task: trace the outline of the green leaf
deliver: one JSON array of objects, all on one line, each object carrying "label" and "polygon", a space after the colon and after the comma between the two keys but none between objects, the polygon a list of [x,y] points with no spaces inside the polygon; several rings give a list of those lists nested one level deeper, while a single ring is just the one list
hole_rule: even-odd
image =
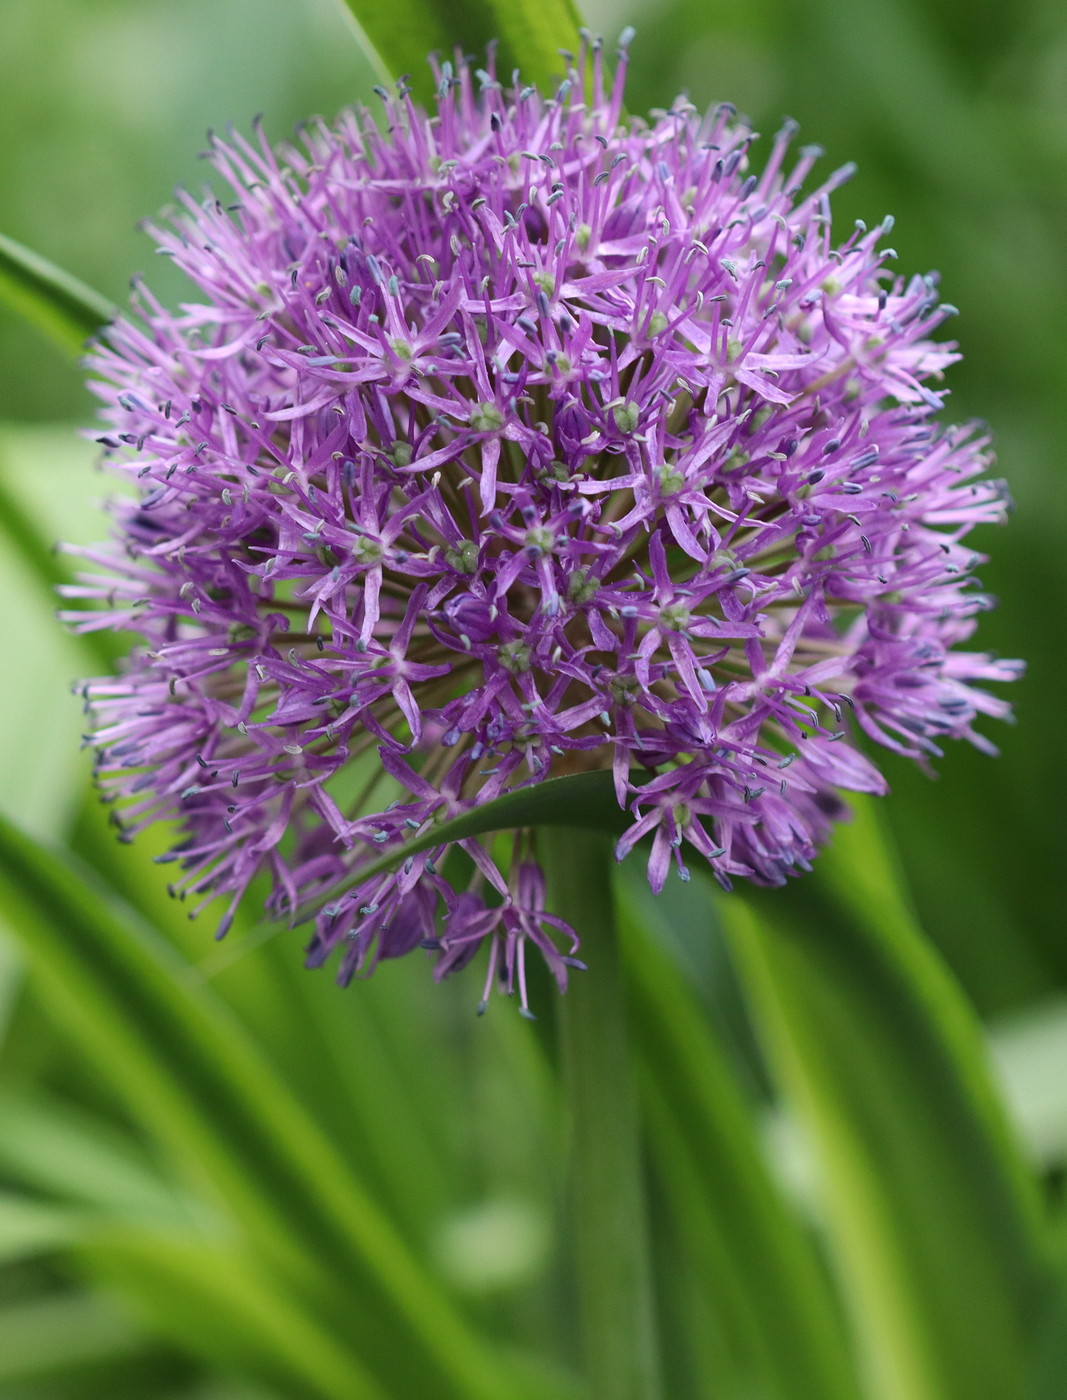
[{"label": "green leaf", "polygon": [[640,1058],[649,1150],[667,1189],[665,1195],[682,1245],[691,1258],[695,1285],[702,1291],[708,1315],[723,1314],[736,1351],[742,1351],[756,1376],[751,1389],[769,1400],[855,1400],[859,1393],[843,1330],[811,1243],[768,1173],[753,1127],[753,1115],[682,974],[630,910],[621,920],[631,1019]]},{"label": "green leaf", "polygon": [[825,914],[782,923],[780,893],[761,899],[731,895],[719,905],[747,994],[784,1088],[813,1143],[822,1175],[825,1219],[876,1400],[1014,1400],[1020,1393],[1047,1280],[1035,1185],[1009,1130],[991,1081],[979,1027],[950,973],[913,921],[869,805],[857,802],[857,821],[839,828],[814,880],[853,916],[846,929]]},{"label": "green leaf", "polygon": [[6,1263],[71,1246],[81,1238],[85,1227],[85,1218],[81,1213],[62,1207],[46,1204],[5,1191],[0,1193],[0,1263]]},{"label": "green leaf", "polygon": [[[382,872],[399,867],[408,857],[443,845],[490,832],[537,826],[568,827],[582,826],[601,831],[622,833],[631,821],[615,800],[612,773],[601,771],[553,778],[508,792],[455,817],[432,823],[426,831],[368,862],[332,889],[329,902],[333,902],[341,893]],[[308,905],[297,911],[294,923],[309,918],[319,906]]]},{"label": "green leaf", "polygon": [[1062,1070],[1067,1061],[1067,1001],[1060,998],[1026,1006],[991,1023],[988,1029],[989,1050],[1010,1115],[1035,1164],[1053,1170],[1067,1158],[1067,1079]]},{"label": "green leaf", "polygon": [[138,1120],[198,1180],[221,1197],[259,1250],[316,1306],[334,1314],[349,1348],[403,1389],[466,1400],[501,1400],[513,1391],[497,1362],[402,1243],[363,1186],[224,1007],[158,935],[112,903],[90,870],[35,843],[0,818],[0,905],[57,1017],[107,1075]]},{"label": "green leaf", "polygon": [[146,1328],[209,1364],[278,1386],[286,1396],[324,1400],[387,1400],[388,1392],[360,1370],[348,1349],[319,1322],[300,1313],[277,1287],[279,1280],[233,1250],[209,1246],[184,1236],[146,1230],[101,1230],[82,1252],[92,1275],[126,1298]]},{"label": "green leaf", "polygon": [[210,1216],[206,1208],[193,1201],[161,1177],[144,1152],[113,1125],[70,1105],[52,1101],[39,1089],[32,1093],[0,1090],[0,1169],[6,1179],[13,1179],[33,1190],[120,1216],[127,1221],[143,1221],[176,1227],[202,1226]]},{"label": "green leaf", "polygon": [[0,299],[44,331],[66,352],[79,353],[87,338],[96,333],[118,313],[115,306],[79,280],[26,247],[0,234]]},{"label": "green leaf", "polygon": [[[22,506],[0,476],[0,535],[6,542],[12,555],[19,560],[39,587],[43,596],[53,610],[61,603],[72,610],[91,610],[92,604],[82,599],[61,599],[57,591],[61,585],[71,582],[73,575],[37,523]],[[72,634],[79,648],[84,651],[90,664],[104,672],[111,670],[117,657],[128,643],[105,629]]]},{"label": "green leaf", "polygon": [[134,1356],[144,1349],[144,1336],[107,1300],[78,1293],[64,1293],[0,1306],[0,1385],[25,1382],[96,1364]]},{"label": "green leaf", "polygon": [[1032,1373],[1028,1387],[1022,1392],[1024,1400],[1062,1400],[1067,1369],[1067,1216],[1060,1201],[1054,1217],[1051,1234],[1055,1272],[1055,1282],[1048,1304],[1041,1317]]},{"label": "green leaf", "polygon": [[505,83],[517,67],[524,82],[544,85],[563,76],[565,68],[559,49],[574,50],[579,42],[580,15],[572,0],[452,0],[446,7],[432,0],[397,0],[386,6],[374,0],[342,0],[354,19],[360,39],[379,58],[379,67],[396,77],[408,74],[418,95],[425,100],[432,93],[432,78],[426,58],[433,51],[449,59],[456,48],[474,55],[477,66],[484,66],[486,45],[497,40],[497,71]]}]

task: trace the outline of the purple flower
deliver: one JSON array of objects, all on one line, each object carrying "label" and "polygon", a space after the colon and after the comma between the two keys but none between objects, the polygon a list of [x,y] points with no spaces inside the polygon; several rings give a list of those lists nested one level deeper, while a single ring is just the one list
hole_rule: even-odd
[{"label": "purple flower", "polygon": [[726,105],[703,117],[682,101],[649,123],[621,120],[623,55],[610,86],[596,44],[552,98],[443,63],[435,116],[385,92],[386,133],[362,110],[304,129],[299,147],[275,152],[263,137],[212,139],[211,159],[233,194],[183,208],[153,235],[198,288],[175,314],[138,288],[133,316],[114,325],[90,359],[108,427],[104,455],[137,489],[113,505],[117,536],[76,591],[103,603],[87,626],[129,628],[138,639],[121,675],[86,684],[100,780],[130,833],[163,817],[181,822],[179,891],[203,902],[269,873],[272,913],[319,909],[308,960],[319,964],[340,946],[342,980],[421,945],[436,951],[438,976],[464,965],[488,942],[489,977],[525,998],[524,950],[536,945],[563,987],[577,941],[545,910],[534,832],[517,831],[501,866],[501,843],[470,839],[408,858],[398,871],[359,878],[368,863],[430,824],[552,775],[611,769],[619,804],[633,819],[618,855],[649,837],[648,877],[657,891],[692,847],[727,888],[735,875],[774,885],[807,867],[842,808],[839,789],[882,792],[885,781],[857,746],[857,732],[925,763],[949,736],[973,740],[976,716],[1006,711],[975,684],[1013,679],[1019,666],[960,650],[988,601],[975,586],[969,528],[1004,516],[1004,489],[986,478],[986,433],[936,422],[953,345],[930,338],[952,308],[937,303],[935,277],[896,278],[881,226],[831,241],[829,196],[849,170],[807,187],[817,150],[791,155],[792,126],[776,135],[760,168],[750,166],[754,136]]}]

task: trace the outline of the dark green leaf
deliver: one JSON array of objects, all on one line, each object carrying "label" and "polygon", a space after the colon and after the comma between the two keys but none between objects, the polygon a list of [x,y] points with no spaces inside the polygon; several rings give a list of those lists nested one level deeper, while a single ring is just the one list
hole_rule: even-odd
[{"label": "dark green leaf", "polygon": [[855,1400],[859,1393],[845,1338],[826,1283],[806,1234],[769,1176],[754,1130],[753,1115],[687,984],[668,956],[631,913],[621,920],[631,1015],[642,1067],[650,1151],[663,1181],[676,1230],[693,1263],[694,1278],[710,1315],[723,1314],[736,1351],[743,1353],[756,1377],[754,1392],[775,1400]]},{"label": "dark green leaf", "polygon": [[[622,833],[630,821],[615,799],[611,772],[601,771],[554,778],[512,791],[452,818],[431,824],[428,830],[363,865],[331,891],[331,902],[346,890],[382,872],[396,868],[408,857],[442,845],[486,833],[528,826],[586,827],[599,831]],[[306,919],[314,912],[314,906],[307,906],[297,912],[296,923]]]},{"label": "dark green leaf", "polygon": [[359,29],[392,76],[409,75],[417,93],[425,100],[432,92],[432,80],[426,55],[435,51],[443,58],[452,58],[454,48],[473,55],[478,66],[484,66],[486,46],[497,40],[497,71],[505,82],[517,67],[524,81],[544,85],[563,76],[565,65],[558,51],[563,48],[573,51],[579,42],[580,16],[572,0],[453,0],[446,7],[431,0],[398,0],[385,6],[374,0],[341,0],[351,12]]}]

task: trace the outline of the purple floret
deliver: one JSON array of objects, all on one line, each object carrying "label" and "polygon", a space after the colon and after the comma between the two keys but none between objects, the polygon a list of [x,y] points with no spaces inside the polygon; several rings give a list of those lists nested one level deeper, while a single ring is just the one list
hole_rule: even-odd
[{"label": "purple floret", "polygon": [[777,134],[761,169],[750,166],[754,135],[726,105],[703,117],[684,101],[644,122],[621,117],[623,55],[609,84],[596,44],[553,97],[502,85],[490,71],[441,65],[435,116],[384,92],[385,132],[361,109],[304,128],[298,146],[275,151],[263,137],[212,139],[210,160],[233,191],[228,202],[191,200],[152,234],[196,285],[196,299],[168,312],[143,288],[90,358],[108,427],[104,455],[137,489],[114,503],[116,541],[86,556],[100,568],[70,592],[102,602],[87,626],[132,629],[138,640],[120,675],[86,684],[101,783],[129,834],[164,817],[182,824],[180,894],[238,901],[254,876],[269,873],[271,913],[317,912],[308,961],[320,965],[339,947],[341,980],[421,946],[434,951],[438,976],[465,965],[488,943],[489,974],[526,1004],[524,950],[532,942],[563,987],[578,944],[569,928],[546,911],[534,831],[431,849],[366,880],[360,869],[433,823],[552,776],[608,770],[630,823],[617,854],[649,837],[648,879],[658,892],[688,844],[727,888],[737,875],[770,885],[806,869],[843,809],[838,790],[882,792],[886,783],[857,744],[857,732],[925,763],[952,736],[980,743],[975,718],[1007,709],[975,684],[1013,679],[1019,665],[959,650],[988,601],[976,587],[968,530],[1005,515],[1003,486],[986,478],[987,434],[936,422],[953,345],[929,338],[953,308],[938,304],[934,277],[902,279],[887,271],[886,224],[831,242],[829,196],[848,168],[804,192],[818,150],[791,155],[792,127]]}]

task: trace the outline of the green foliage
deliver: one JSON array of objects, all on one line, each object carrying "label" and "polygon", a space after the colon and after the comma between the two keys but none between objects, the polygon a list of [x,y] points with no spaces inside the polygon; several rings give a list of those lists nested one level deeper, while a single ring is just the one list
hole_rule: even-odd
[{"label": "green foliage", "polygon": [[[859,1393],[846,1338],[812,1244],[796,1214],[772,1178],[758,1140],[752,1110],[683,975],[648,927],[629,910],[623,916],[624,950],[633,1029],[640,1060],[650,1150],[679,1240],[692,1270],[689,1287],[707,1327],[720,1311],[737,1343],[737,1394],[749,1387],[776,1400],[801,1400],[817,1394],[823,1400],[857,1400]],[[678,1393],[686,1393],[697,1378],[682,1376]]]},{"label": "green foliage", "polygon": [[76,351],[87,338],[95,333],[115,315],[116,308],[86,285],[50,262],[6,236],[0,235],[0,299],[54,338],[63,349]]},{"label": "green foliage", "polygon": [[495,41],[499,72],[506,77],[517,67],[525,81],[545,85],[562,77],[564,66],[559,54],[560,48],[576,49],[580,17],[573,0],[454,0],[446,7],[433,0],[398,0],[389,7],[362,0],[340,0],[351,12],[360,33],[366,37],[390,76],[406,75],[420,98],[429,99],[433,85],[425,64],[426,54],[434,51],[447,60],[456,48],[478,54],[490,40]]},{"label": "green foliage", "polygon": [[855,913],[844,932],[817,918],[782,924],[770,901],[733,898],[721,905],[744,984],[780,1080],[811,1135],[825,1184],[825,1218],[852,1307],[873,1395],[885,1400],[963,1400],[978,1393],[1007,1400],[1019,1394],[1031,1364],[1035,1320],[1047,1294],[1046,1250],[1033,1180],[1003,1119],[972,1012],[907,910],[870,811],[864,805],[853,826],[843,828],[821,864],[817,888]]}]

